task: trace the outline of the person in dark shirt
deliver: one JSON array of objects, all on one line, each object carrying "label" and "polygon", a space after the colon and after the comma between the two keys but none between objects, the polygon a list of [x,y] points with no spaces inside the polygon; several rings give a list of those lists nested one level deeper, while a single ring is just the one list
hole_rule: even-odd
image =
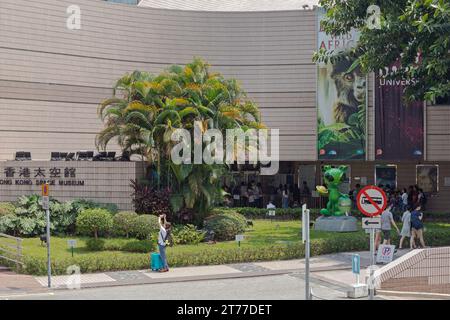
[{"label": "person in dark shirt", "polygon": [[301,198],[302,196],[301,204],[305,204],[305,203],[309,205],[309,200],[311,196],[311,191],[306,181],[303,181],[303,184],[301,192]]},{"label": "person in dark shirt", "polygon": [[423,228],[424,230],[423,221],[423,214],[421,211],[421,207],[417,206],[415,210],[411,213],[411,246],[412,248],[416,248],[416,238],[418,238],[420,242],[422,248],[425,248],[425,244],[423,236]]}]

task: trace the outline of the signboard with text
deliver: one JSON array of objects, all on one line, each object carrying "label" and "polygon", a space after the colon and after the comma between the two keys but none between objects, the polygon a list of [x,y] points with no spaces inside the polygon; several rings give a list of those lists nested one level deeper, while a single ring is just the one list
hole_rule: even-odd
[{"label": "signboard with text", "polygon": [[84,186],[85,182],[86,181],[77,179],[77,169],[74,167],[66,166],[46,168],[38,167],[31,167],[27,166],[21,167],[10,167],[6,166],[0,173],[0,185],[42,185],[46,183],[50,185],[73,186]]}]

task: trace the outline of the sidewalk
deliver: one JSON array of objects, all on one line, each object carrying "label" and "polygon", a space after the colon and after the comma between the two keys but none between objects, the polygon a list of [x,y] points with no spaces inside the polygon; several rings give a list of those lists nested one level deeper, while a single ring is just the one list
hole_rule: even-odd
[{"label": "sidewalk", "polygon": [[[76,281],[80,281],[80,288],[89,288],[143,284],[179,282],[205,280],[222,279],[265,276],[296,273],[303,273],[305,268],[304,259],[297,259],[295,260],[288,260],[221,265],[172,268],[169,272],[164,273],[154,272],[150,270],[124,271],[111,272],[88,274],[81,274],[78,279],[76,276],[56,276],[52,277],[52,289],[66,289]],[[351,272],[351,257],[353,253],[339,253],[335,254],[326,255],[310,258],[312,276],[327,282],[333,283],[341,287],[347,287],[355,282]],[[361,257],[361,268],[370,265],[369,252],[358,252]],[[43,287],[47,286],[47,277],[37,277],[35,278]],[[397,253],[396,257],[400,256],[407,251]]]},{"label": "sidewalk", "polygon": [[0,266],[0,299],[3,296],[17,295],[24,294],[37,293],[45,291],[45,290],[42,286],[33,276],[17,274],[4,268]]},{"label": "sidewalk", "polygon": [[[77,276],[52,276],[52,289],[58,289],[62,290],[76,287],[76,282],[80,283],[79,288],[94,288],[159,283],[167,283],[206,280],[238,278],[257,277],[286,274],[302,277],[305,269],[304,259],[288,260],[220,265],[173,268],[167,273],[154,272],[148,269],[144,270],[111,272],[84,274]],[[358,253],[361,257],[361,269],[370,265],[369,252],[353,252],[351,253],[340,253],[311,257],[310,264],[313,279],[343,290],[355,282],[355,278],[351,271],[351,254]],[[9,294],[17,294],[47,291],[47,276],[35,277],[15,274],[11,272],[1,272],[0,277],[0,298]],[[399,257],[408,251],[402,250],[397,253],[395,258]],[[364,274],[362,269],[361,282]]]}]

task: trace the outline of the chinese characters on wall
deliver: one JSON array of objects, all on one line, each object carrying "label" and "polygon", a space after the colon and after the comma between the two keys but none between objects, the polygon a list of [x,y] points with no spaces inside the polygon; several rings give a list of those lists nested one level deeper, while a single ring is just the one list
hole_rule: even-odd
[{"label": "chinese characters on wall", "polygon": [[0,185],[41,185],[48,182],[50,185],[73,186],[84,186],[85,180],[77,180],[76,172],[76,168],[70,167],[57,168],[59,167],[46,168],[36,167],[38,168],[22,167],[5,167],[1,173],[0,180]]}]

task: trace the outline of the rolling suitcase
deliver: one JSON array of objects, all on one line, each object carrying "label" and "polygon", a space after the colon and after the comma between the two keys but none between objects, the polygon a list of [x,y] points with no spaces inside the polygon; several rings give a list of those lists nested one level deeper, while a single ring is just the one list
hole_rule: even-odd
[{"label": "rolling suitcase", "polygon": [[151,270],[156,271],[157,271],[163,268],[162,260],[160,254],[155,252],[156,253],[151,253]]}]

